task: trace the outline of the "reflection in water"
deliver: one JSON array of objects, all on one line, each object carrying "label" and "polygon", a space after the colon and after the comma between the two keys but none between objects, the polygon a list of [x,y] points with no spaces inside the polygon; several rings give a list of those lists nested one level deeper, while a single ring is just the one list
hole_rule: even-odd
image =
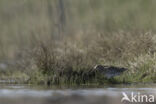
[{"label": "reflection in water", "polygon": [[[151,94],[156,95],[156,88],[113,88],[115,87],[109,88],[92,88],[68,89],[41,89],[35,88],[28,86],[20,86],[10,85],[8,86],[1,86],[0,91],[0,104],[123,104],[123,103],[121,103],[122,96],[122,92],[125,92],[129,96],[131,92],[145,94]],[[124,102],[124,103],[125,104],[129,104],[128,102]]]}]

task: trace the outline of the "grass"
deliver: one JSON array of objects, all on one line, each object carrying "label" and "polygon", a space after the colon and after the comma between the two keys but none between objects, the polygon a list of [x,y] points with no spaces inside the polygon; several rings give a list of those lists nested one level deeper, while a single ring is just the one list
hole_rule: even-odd
[{"label": "grass", "polygon": [[[69,39],[63,41],[65,42],[57,44],[55,42],[49,43],[44,43],[40,44],[40,45],[35,52],[34,58],[39,71],[40,72],[47,78],[43,80],[45,81],[46,80],[48,84],[69,84],[67,85],[74,84],[104,84],[135,83],[155,82],[155,73],[156,75],[155,69],[156,59],[154,49],[155,49],[154,42],[154,36],[152,36],[152,33],[148,32],[149,33],[144,33],[138,34],[141,36],[134,37],[136,36],[132,33],[127,33],[121,32],[123,33],[114,33],[111,37],[103,34],[101,34],[100,38],[96,38],[94,41],[95,43],[85,47],[84,43],[81,48],[81,44],[77,43],[76,39],[74,44],[70,43]],[[91,73],[91,72],[96,64],[123,66],[129,69],[129,70],[124,73],[120,76],[110,79],[105,78],[104,76],[97,72],[93,73]],[[79,39],[82,40],[84,39]]]},{"label": "grass", "polygon": [[134,61],[129,63],[129,66],[131,70],[130,70],[126,73],[121,76],[114,78],[117,80],[122,83],[126,82],[127,83],[147,83],[152,82],[150,83],[155,83],[156,80],[155,63],[156,65],[155,60],[156,59],[155,55],[156,54],[152,55],[146,54],[148,55],[140,56],[137,58],[136,57]]},{"label": "grass", "polygon": [[28,81],[30,77],[25,73],[18,71],[14,71],[12,72],[9,71],[5,72],[0,72],[0,83],[4,84],[2,83],[9,84],[23,84],[28,82],[26,81]]},{"label": "grass", "polygon": [[[1,73],[1,79],[27,79],[26,83],[43,84],[90,84],[97,83],[95,84],[118,83],[133,83],[156,82],[155,60],[156,46],[156,28],[155,1],[153,0],[145,1],[147,0],[115,0],[100,0],[96,1],[92,0],[65,0],[67,1],[59,0],[17,0],[13,1],[7,0],[0,0],[0,29],[1,27],[0,36],[0,64],[3,64],[8,67],[4,70],[0,65]],[[96,64],[120,66],[130,69],[122,75],[111,79],[107,79],[102,75],[98,73],[92,73],[90,72]]]}]

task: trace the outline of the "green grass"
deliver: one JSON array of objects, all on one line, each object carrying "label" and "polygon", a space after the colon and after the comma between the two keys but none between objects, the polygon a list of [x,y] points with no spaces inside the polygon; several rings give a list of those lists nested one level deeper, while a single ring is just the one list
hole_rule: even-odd
[{"label": "green grass", "polygon": [[147,54],[149,55],[141,56],[136,59],[131,63],[130,63],[129,67],[130,67],[128,71],[122,75],[115,78],[118,82],[123,83],[149,83],[147,82],[155,83],[156,79],[156,78],[155,74],[156,76],[155,66],[156,62],[155,64],[156,59],[155,55],[151,55]]},{"label": "green grass", "polygon": [[[155,63],[156,43],[156,16],[155,12],[156,12],[155,0],[107,0],[55,0],[16,0],[12,1],[8,0],[0,0],[0,29],[1,27],[0,36],[0,63],[4,63],[9,67],[4,71],[6,74],[1,73],[5,79],[14,79],[12,78],[20,79],[28,77],[28,83],[43,84],[89,84],[96,83],[100,84],[113,83],[134,83],[139,82],[143,83],[148,82],[156,82],[156,67]],[[122,75],[108,80],[103,76],[99,74],[96,76],[92,76],[88,78],[88,73],[96,64],[121,66],[130,69]],[[77,72],[77,75],[73,74]]]}]

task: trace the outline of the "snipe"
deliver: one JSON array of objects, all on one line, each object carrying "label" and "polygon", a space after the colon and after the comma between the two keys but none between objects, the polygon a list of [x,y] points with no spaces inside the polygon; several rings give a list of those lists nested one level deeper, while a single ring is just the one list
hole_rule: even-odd
[{"label": "snipe", "polygon": [[94,70],[99,72],[103,74],[105,74],[103,75],[107,78],[111,78],[115,76],[117,76],[121,74],[125,71],[129,69],[120,67],[110,66],[106,66],[100,65],[96,65],[94,68]]}]

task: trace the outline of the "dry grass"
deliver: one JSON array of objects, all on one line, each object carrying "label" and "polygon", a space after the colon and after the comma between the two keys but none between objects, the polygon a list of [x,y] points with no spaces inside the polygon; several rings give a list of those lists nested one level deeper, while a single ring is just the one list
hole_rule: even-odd
[{"label": "dry grass", "polygon": [[[91,0],[79,0],[75,1],[71,0],[67,0],[64,2],[52,0],[17,0],[13,1],[7,0],[0,0],[0,29],[1,27],[0,36],[0,63],[3,63],[7,66],[13,71],[15,70],[19,70],[29,76],[36,80],[54,80],[59,73],[63,71],[67,72],[71,70],[74,72],[79,73],[82,71],[86,72],[91,69],[95,64],[113,65],[127,67],[131,70],[130,71],[143,68],[138,65],[136,69],[129,64],[134,62],[138,63],[138,58],[142,57],[144,61],[148,62],[144,56],[149,55],[152,60],[156,50],[156,41],[155,30],[156,24],[155,17],[156,19],[155,10],[155,0],[146,1],[138,0],[125,1],[121,0],[101,0],[97,1]],[[79,79],[86,77],[80,75],[78,78],[74,76],[79,83]],[[148,66],[145,70],[151,70]],[[71,75],[64,75],[63,78]],[[153,64],[149,66],[153,68]],[[143,66],[146,63],[142,63]],[[39,76],[38,78],[35,76]]]},{"label": "dry grass", "polygon": [[[155,35],[150,32],[144,33],[138,32],[137,36],[135,33],[122,32],[116,32],[118,33],[103,34],[99,34],[98,37],[89,35],[87,38],[85,34],[85,36],[76,37],[72,37],[66,38],[60,42],[56,41],[48,42],[41,42],[38,48],[36,48],[34,57],[37,68],[42,73],[46,76],[47,83],[62,83],[66,84],[67,83],[69,84],[78,83],[76,84],[85,83],[112,83],[128,82],[138,82],[145,81],[144,76],[145,78],[147,73],[150,78],[146,79],[146,81],[154,81],[155,69],[150,70],[155,64],[155,57],[152,56],[155,55]],[[110,65],[123,66],[128,68],[129,72],[123,76],[114,80],[113,78],[107,82],[104,77],[100,76],[96,77],[96,75],[92,73],[91,76],[89,72],[97,64]],[[88,37],[94,40],[90,41],[87,41]],[[132,66],[136,63],[136,67]],[[130,77],[131,73],[134,77]]]}]

